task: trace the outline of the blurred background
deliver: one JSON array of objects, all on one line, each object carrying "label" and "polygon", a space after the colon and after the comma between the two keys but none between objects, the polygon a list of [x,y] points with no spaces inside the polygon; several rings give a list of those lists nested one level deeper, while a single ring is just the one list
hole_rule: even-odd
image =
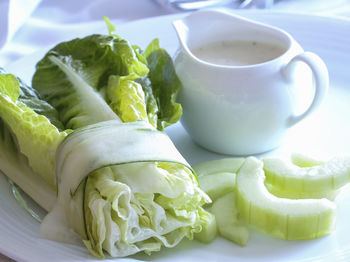
[{"label": "blurred background", "polygon": [[350,17],[350,0],[244,0],[126,0],[59,0],[0,0],[0,66],[5,66],[22,57],[74,35],[78,31],[82,32],[90,29],[93,23],[102,21],[104,15],[119,23],[123,23],[139,19],[172,14],[190,12],[194,10],[213,7],[233,10],[238,9],[255,9],[267,11],[300,12],[309,14],[335,16]]}]

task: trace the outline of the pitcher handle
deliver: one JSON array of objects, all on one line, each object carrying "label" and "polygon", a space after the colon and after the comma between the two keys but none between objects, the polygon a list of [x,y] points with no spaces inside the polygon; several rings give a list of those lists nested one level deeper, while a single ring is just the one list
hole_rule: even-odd
[{"label": "pitcher handle", "polygon": [[283,71],[284,75],[287,80],[291,80],[292,76],[292,66],[297,62],[303,62],[309,66],[312,72],[315,83],[315,93],[312,101],[309,107],[302,113],[298,115],[294,115],[289,117],[287,121],[287,126],[290,127],[294,125],[309,115],[318,107],[325,96],[327,92],[329,84],[329,77],[327,68],[325,64],[321,58],[315,54],[311,52],[305,52],[295,56],[286,66]]}]

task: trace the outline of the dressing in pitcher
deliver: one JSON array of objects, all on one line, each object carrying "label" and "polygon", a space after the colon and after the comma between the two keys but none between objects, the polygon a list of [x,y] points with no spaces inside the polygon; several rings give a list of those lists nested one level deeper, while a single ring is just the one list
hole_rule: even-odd
[{"label": "dressing in pitcher", "polygon": [[[286,32],[274,27],[246,19],[242,17],[220,11],[208,10],[199,11],[173,23],[179,39],[180,45],[175,55],[175,65],[176,71],[183,85],[179,95],[179,101],[183,107],[182,124],[195,142],[208,149],[219,153],[235,155],[244,155],[261,153],[277,147],[281,144],[287,130],[306,116],[315,110],[322,100],[328,88],[328,72],[324,63],[317,55],[304,51],[300,45]],[[315,89],[314,96],[310,104],[301,114],[296,114],[293,92],[296,88]]]}]

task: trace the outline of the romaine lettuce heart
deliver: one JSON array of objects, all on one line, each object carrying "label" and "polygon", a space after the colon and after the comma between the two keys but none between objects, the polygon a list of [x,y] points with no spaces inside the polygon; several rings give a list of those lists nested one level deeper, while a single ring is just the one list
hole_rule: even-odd
[{"label": "romaine lettuce heart", "polygon": [[160,47],[157,40],[152,42],[145,52],[117,36],[93,35],[59,44],[48,52],[38,64],[32,81],[33,89],[11,75],[0,75],[0,131],[1,137],[0,168],[40,205],[49,211],[40,227],[40,235],[59,241],[78,243],[84,242],[93,255],[103,257],[105,251],[114,256],[125,256],[141,251],[148,253],[159,250],[161,246],[173,247],[184,237],[193,238],[193,234],[200,231],[210,220],[210,215],[201,207],[211,199],[200,189],[194,173],[167,136],[159,130],[179,120],[183,109],[175,100],[181,84],[177,78],[170,56]]},{"label": "romaine lettuce heart", "polygon": [[[141,85],[134,81],[127,79],[123,77],[113,76],[109,77],[107,92],[108,96],[111,100],[110,106],[115,113],[120,117],[123,122],[131,122],[139,120],[147,121],[148,119],[145,97],[145,95]],[[150,123],[154,125],[156,123]]]},{"label": "romaine lettuce heart", "polygon": [[208,214],[203,209],[198,207],[206,203],[206,199],[191,177],[191,171],[180,164],[168,163],[141,162],[139,163],[127,164],[104,168],[90,175],[87,181],[85,204],[88,238],[84,243],[93,252],[97,252],[98,257],[103,257],[103,249],[115,257],[125,256],[142,251],[149,253],[153,251],[159,251],[162,246],[173,247],[179,243],[184,237],[193,238],[193,234],[200,231]]},{"label": "romaine lettuce heart", "polygon": [[56,171],[58,186],[58,196],[56,204],[52,211],[46,216],[40,228],[40,232],[43,237],[58,241],[69,242],[73,240],[79,240],[79,235],[93,254],[100,257],[104,256],[103,250],[116,257],[126,256],[141,251],[148,253],[159,250],[161,246],[173,247],[185,236],[192,239],[194,233],[200,232],[203,226],[208,220],[209,215],[201,206],[210,201],[209,197],[200,189],[196,179],[189,166],[166,135],[145,122],[120,123],[116,121],[106,121],[77,130],[67,137],[57,150]]},{"label": "romaine lettuce heart", "polygon": [[102,35],[94,35],[61,43],[49,51],[38,64],[32,82],[33,87],[41,94],[43,98],[56,108],[59,113],[59,118],[66,128],[76,128],[102,121],[121,119],[125,122],[137,120],[144,120],[149,122],[160,130],[178,121],[182,113],[181,105],[176,103],[176,98],[181,84],[175,72],[172,60],[165,50],[159,48],[158,41],[153,41],[143,54],[139,48],[131,46],[128,42],[112,34],[108,36]]}]

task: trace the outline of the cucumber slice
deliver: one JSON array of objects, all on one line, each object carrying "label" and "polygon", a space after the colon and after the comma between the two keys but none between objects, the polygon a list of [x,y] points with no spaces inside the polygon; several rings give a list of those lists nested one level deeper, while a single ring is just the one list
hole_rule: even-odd
[{"label": "cucumber slice", "polygon": [[199,176],[198,179],[199,184],[201,188],[211,199],[213,201],[226,194],[226,193],[234,191],[235,186],[236,182],[236,174],[234,173],[222,172],[224,173],[217,173]]},{"label": "cucumber slice", "polygon": [[333,201],[340,192],[342,190],[335,190],[323,191],[319,192],[317,191],[311,192],[291,191],[285,190],[281,190],[277,187],[267,183],[265,183],[265,185],[269,192],[274,195],[281,198],[296,199],[318,199],[325,198]]},{"label": "cucumber slice", "polygon": [[[265,184],[269,192],[273,194],[278,197],[293,199],[306,199],[310,198],[315,199],[322,198],[326,198],[330,200],[334,200],[341,190],[333,190],[333,189],[325,191],[301,191],[299,190],[295,191],[287,189],[281,189],[277,186],[272,185],[266,182]],[[310,167],[319,166],[325,163],[326,161],[324,157],[322,157],[322,161],[320,157],[311,156],[299,153],[292,153],[290,159],[292,163],[296,166],[303,168],[304,167]]]},{"label": "cucumber slice", "polygon": [[249,230],[239,218],[238,216],[238,212],[235,205],[235,192],[230,192],[225,195],[214,202],[211,208],[211,212],[215,215],[217,223],[218,230],[220,235],[225,238],[233,242],[242,246],[246,245],[249,239]]},{"label": "cucumber slice", "polygon": [[307,155],[300,153],[292,153],[291,156],[291,162],[295,165],[301,167],[311,167],[321,165],[325,163],[326,162],[325,160],[321,160],[316,157]]},{"label": "cucumber slice", "polygon": [[263,162],[253,157],[248,157],[237,175],[236,182],[236,203],[238,211],[243,219],[257,229],[270,235],[276,237],[289,240],[308,239],[316,238],[334,231],[336,218],[336,205],[332,202],[326,199],[300,199],[296,200],[292,199],[279,198],[269,193],[264,184],[265,176],[263,168]]},{"label": "cucumber slice", "polygon": [[335,192],[350,182],[350,157],[346,156],[343,157],[336,157],[320,165],[308,167],[300,167],[284,159],[275,157],[268,157],[263,159],[264,165],[264,169],[266,176],[266,183],[272,185],[281,192],[284,191],[291,193],[299,194],[312,197],[316,195],[320,195],[320,197],[324,197],[337,193]]},{"label": "cucumber slice", "polygon": [[203,243],[210,243],[216,238],[217,234],[217,224],[216,219],[214,215],[208,212],[208,214],[210,217],[208,223],[206,224],[205,225],[199,233],[195,234],[195,239]]},{"label": "cucumber slice", "polygon": [[198,177],[204,175],[206,175],[216,173],[236,173],[244,162],[244,158],[225,158],[221,159],[203,162],[193,165],[192,167],[195,171]]}]

